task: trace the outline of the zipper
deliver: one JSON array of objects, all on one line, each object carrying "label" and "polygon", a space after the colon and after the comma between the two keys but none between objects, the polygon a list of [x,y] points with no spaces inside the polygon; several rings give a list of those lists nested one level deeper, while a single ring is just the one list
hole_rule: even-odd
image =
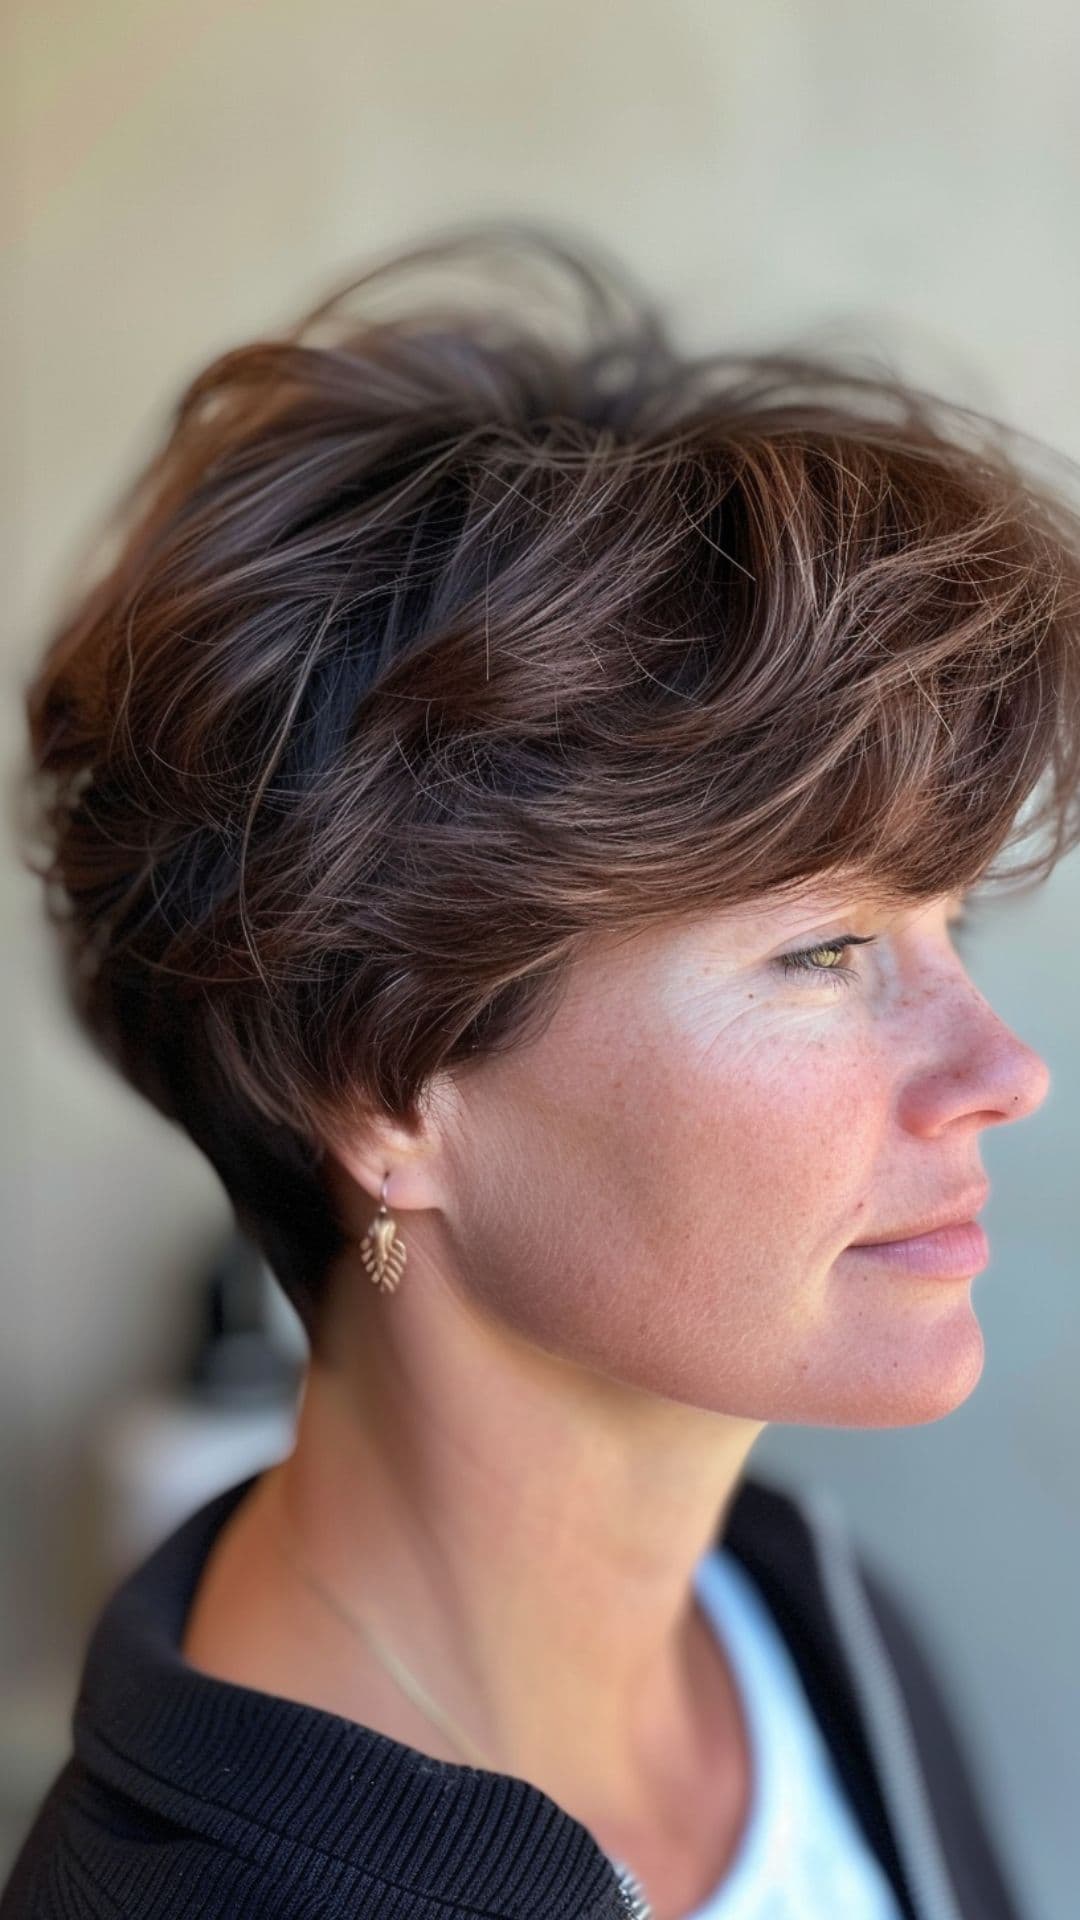
[{"label": "zipper", "polygon": [[627,1915],[631,1916],[631,1920],[653,1920],[653,1911],[640,1882],[630,1869],[617,1860],[612,1860],[612,1865],[618,1878],[619,1885],[618,1889],[619,1897]]},{"label": "zipper", "polygon": [[962,1920],[940,1843],[901,1690],[862,1583],[840,1506],[830,1491],[820,1486],[791,1493],[809,1525],[831,1617],[849,1656],[851,1678],[862,1707],[869,1743],[876,1759],[918,1920]]}]

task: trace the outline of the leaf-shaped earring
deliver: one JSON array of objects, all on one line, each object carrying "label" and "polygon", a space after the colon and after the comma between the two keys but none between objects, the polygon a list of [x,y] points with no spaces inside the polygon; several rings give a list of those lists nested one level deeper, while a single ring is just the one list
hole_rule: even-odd
[{"label": "leaf-shaped earring", "polygon": [[383,1292],[391,1292],[398,1286],[406,1260],[406,1247],[396,1230],[396,1222],[387,1209],[385,1195],[390,1174],[386,1173],[382,1184],[379,1210],[360,1243],[360,1254],[370,1278]]}]

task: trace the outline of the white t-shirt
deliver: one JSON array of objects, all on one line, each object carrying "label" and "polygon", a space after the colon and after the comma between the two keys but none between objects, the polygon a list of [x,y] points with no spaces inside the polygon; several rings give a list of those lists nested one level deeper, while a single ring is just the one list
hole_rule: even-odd
[{"label": "white t-shirt", "polygon": [[713,1549],[700,1559],[694,1575],[696,1593],[727,1652],[750,1736],[752,1783],[750,1813],[734,1857],[718,1888],[682,1920],[838,1920],[902,1920],[890,1881],[862,1833],[808,1701],[796,1665],[756,1583],[730,1551]]}]

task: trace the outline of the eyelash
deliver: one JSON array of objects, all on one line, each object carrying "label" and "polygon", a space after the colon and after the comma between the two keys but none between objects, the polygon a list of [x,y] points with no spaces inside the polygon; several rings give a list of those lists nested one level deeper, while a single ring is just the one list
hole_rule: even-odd
[{"label": "eyelash", "polygon": [[851,945],[872,944],[876,936],[857,936],[851,935],[824,942],[816,943],[810,947],[781,956],[781,965],[788,974],[811,974],[819,977],[824,976],[847,985],[852,984],[857,975],[857,969],[851,967],[837,968],[812,965],[813,957],[825,953],[840,955]]},{"label": "eyelash", "polygon": [[[878,936],[862,936],[848,935],[825,942],[816,943],[812,946],[780,957],[780,963],[788,975],[805,974],[828,978],[846,986],[852,984],[858,978],[858,969],[853,967],[823,967],[812,964],[813,957],[825,953],[839,955],[852,946],[874,943]],[[970,925],[970,914],[960,912],[948,923],[955,945],[961,932]]]}]

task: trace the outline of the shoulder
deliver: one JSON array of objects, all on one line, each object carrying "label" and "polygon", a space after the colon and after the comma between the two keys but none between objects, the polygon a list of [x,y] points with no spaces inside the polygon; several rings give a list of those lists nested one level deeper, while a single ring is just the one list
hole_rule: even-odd
[{"label": "shoulder", "polygon": [[105,1792],[73,1754],[57,1774],[16,1854],[7,1879],[0,1888],[0,1920],[122,1920],[177,1920],[196,1909],[202,1920],[235,1920],[238,1913],[258,1913],[261,1920],[323,1920],[327,1909],[323,1896],[309,1903],[294,1881],[286,1886],[255,1856],[199,1833],[118,1794]]}]

